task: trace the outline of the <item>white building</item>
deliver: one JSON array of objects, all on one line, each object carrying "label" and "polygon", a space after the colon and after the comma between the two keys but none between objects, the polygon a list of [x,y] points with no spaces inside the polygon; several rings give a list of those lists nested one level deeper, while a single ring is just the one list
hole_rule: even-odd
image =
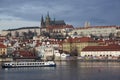
[{"label": "white building", "polygon": [[9,33],[11,33],[13,37],[17,34],[15,33],[18,32],[21,37],[23,34],[23,32],[29,32],[27,31],[36,32],[39,36],[40,32],[40,28],[38,27],[20,27],[22,28],[13,29],[3,30],[1,31],[1,35],[5,36],[6,35]]},{"label": "white building", "polygon": [[40,58],[44,60],[49,60],[53,59],[54,55],[54,49],[52,45],[48,42],[43,42],[42,45],[41,45],[37,47],[36,48],[37,53],[38,57],[42,57]]},{"label": "white building", "polygon": [[117,33],[116,29],[117,30],[116,28],[119,26],[90,26],[88,27],[82,27],[74,29],[70,34],[70,35],[75,36],[77,35],[82,36],[90,36],[91,34],[95,36],[101,36],[108,37],[112,32],[112,34],[116,34]]},{"label": "white building", "polygon": [[81,52],[81,57],[90,57],[103,58],[116,58],[120,57],[120,45],[118,45],[112,44],[114,45],[102,46],[88,46],[84,48]]}]

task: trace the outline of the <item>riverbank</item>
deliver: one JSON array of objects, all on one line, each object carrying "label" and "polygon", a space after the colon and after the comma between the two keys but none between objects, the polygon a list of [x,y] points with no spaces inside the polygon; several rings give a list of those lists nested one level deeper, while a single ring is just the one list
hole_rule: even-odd
[{"label": "riverbank", "polygon": [[80,58],[75,56],[73,57],[69,57],[57,59],[54,61],[73,61],[77,60],[75,61],[86,62],[120,62],[120,59],[92,59],[88,58],[90,59],[82,58]]},{"label": "riverbank", "polygon": [[[120,59],[89,59],[79,58],[75,56],[73,57],[66,57],[65,59],[65,57],[53,60],[55,61],[59,61],[57,62],[62,61],[74,61],[87,62],[120,62]],[[0,58],[0,62],[8,62],[13,61],[15,60],[12,58]],[[19,59],[19,58],[16,60],[15,61],[35,61],[35,59],[30,59],[32,58],[28,59]]]},{"label": "riverbank", "polygon": [[13,61],[13,58],[0,58],[0,62],[6,62]]}]

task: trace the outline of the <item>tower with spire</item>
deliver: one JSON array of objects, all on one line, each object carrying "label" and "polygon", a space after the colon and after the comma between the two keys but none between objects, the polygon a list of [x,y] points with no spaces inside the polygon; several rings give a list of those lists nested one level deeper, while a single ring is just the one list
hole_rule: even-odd
[{"label": "tower with spire", "polygon": [[51,20],[49,14],[49,13],[48,11],[45,22],[47,27],[48,25],[49,27]]},{"label": "tower with spire", "polygon": [[44,28],[45,26],[45,24],[44,19],[42,14],[41,21],[41,27]]},{"label": "tower with spire", "polygon": [[52,21],[49,15],[49,12],[47,12],[47,17],[46,15],[45,21],[42,14],[41,21],[41,28],[45,28],[52,25],[52,26],[56,25],[54,26],[59,25],[66,25],[64,21],[65,20],[57,20],[56,22],[55,17]]}]

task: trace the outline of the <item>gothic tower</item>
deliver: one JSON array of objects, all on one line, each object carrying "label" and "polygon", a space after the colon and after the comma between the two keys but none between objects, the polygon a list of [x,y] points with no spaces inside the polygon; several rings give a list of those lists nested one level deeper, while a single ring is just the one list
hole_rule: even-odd
[{"label": "gothic tower", "polygon": [[50,25],[51,19],[50,18],[49,13],[48,11],[45,22],[46,26],[46,27]]},{"label": "gothic tower", "polygon": [[41,20],[41,27],[44,28],[45,27],[45,23],[42,15]]}]

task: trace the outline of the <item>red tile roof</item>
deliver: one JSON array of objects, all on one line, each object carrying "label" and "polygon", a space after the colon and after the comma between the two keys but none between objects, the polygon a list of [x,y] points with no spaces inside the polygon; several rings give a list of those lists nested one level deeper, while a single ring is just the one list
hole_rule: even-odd
[{"label": "red tile roof", "polygon": [[80,42],[78,43],[87,42],[92,42],[96,41],[89,37],[83,37],[79,38],[75,37],[76,38],[71,38],[65,39],[68,41],[66,42],[71,42],[75,43]]},{"label": "red tile roof", "polygon": [[35,47],[38,47],[42,45],[42,43],[37,43]]},{"label": "red tile roof", "polygon": [[82,51],[120,51],[120,45],[118,45],[112,44],[114,45],[102,46],[89,46],[85,47]]},{"label": "red tile roof", "polygon": [[92,38],[88,37],[81,37],[80,40],[80,42],[93,42],[94,40]]},{"label": "red tile roof", "polygon": [[0,42],[4,42],[6,40],[4,39],[0,39]]},{"label": "red tile roof", "polygon": [[28,51],[24,51],[20,50],[21,51],[14,51],[13,54],[18,54],[24,57],[31,57],[36,56],[34,54]]},{"label": "red tile roof", "polygon": [[5,45],[0,43],[0,48],[7,48]]}]

